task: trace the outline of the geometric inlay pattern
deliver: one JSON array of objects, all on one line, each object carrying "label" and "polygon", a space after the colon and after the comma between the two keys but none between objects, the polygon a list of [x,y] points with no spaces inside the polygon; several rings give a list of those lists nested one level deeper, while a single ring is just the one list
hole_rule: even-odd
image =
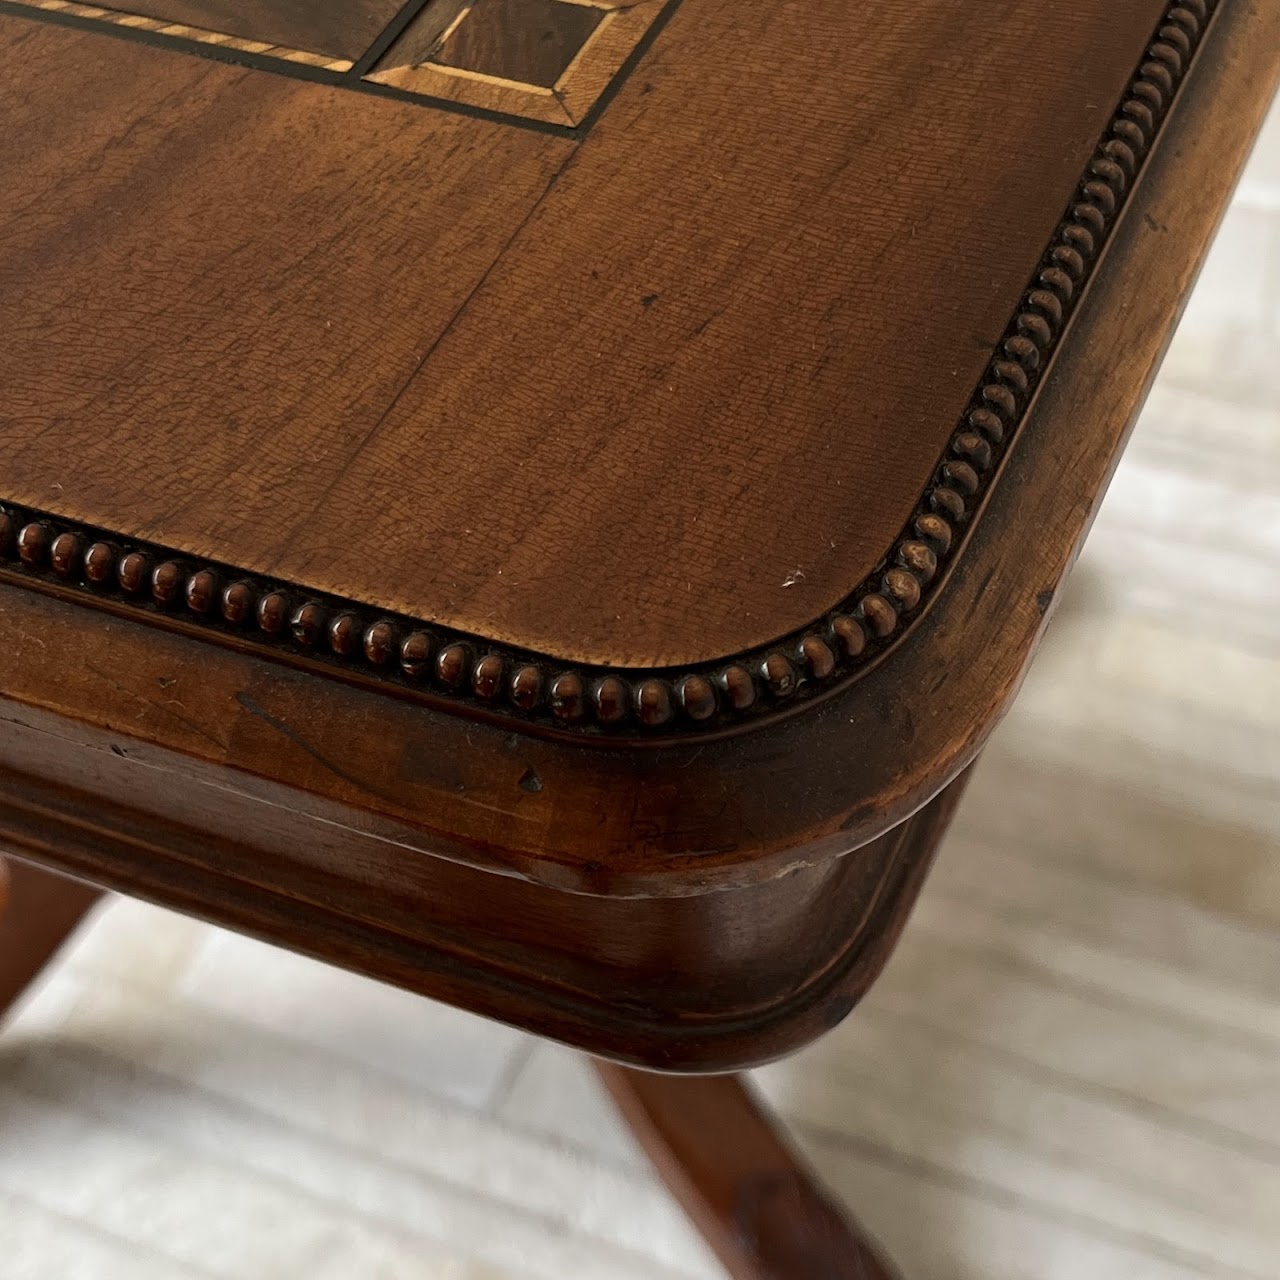
[{"label": "geometric inlay pattern", "polygon": [[315,0],[311,4],[290,0],[124,0],[128,7],[110,8],[68,0],[7,0],[6,4],[123,34],[136,33],[152,40],[242,57],[267,70],[285,71],[303,69],[347,87],[388,92],[576,129],[586,118],[671,0],[410,0]]},{"label": "geometric inlay pattern", "polygon": [[[1164,18],[1100,135],[1026,289],[1010,317],[917,506],[875,571],[829,610],[796,630],[753,649],[677,668],[602,668],[563,660],[321,592],[7,502],[0,503],[0,578],[195,631],[208,637],[404,694],[554,730],[623,736],[712,732],[771,716],[853,680],[908,634],[947,578],[979,518],[1146,164],[1219,3],[1215,0],[1170,0]],[[451,6],[451,15],[426,39],[417,20],[427,21],[428,4],[401,15],[355,63],[350,75],[439,73],[544,94],[561,93],[602,33],[644,7],[666,13],[680,0],[641,0],[627,9],[591,4],[602,16],[576,16],[553,30],[553,48],[514,66],[507,51],[491,56],[481,30],[459,39],[461,27],[487,3],[508,14],[521,2],[542,13],[565,0],[429,0]],[[0,0],[1,9],[87,9],[63,0]],[[95,8],[94,25],[121,20]]]},{"label": "geometric inlay pattern", "polygon": [[573,126],[579,125],[664,8],[664,0],[477,0],[430,0],[372,71],[371,80],[429,96]]}]

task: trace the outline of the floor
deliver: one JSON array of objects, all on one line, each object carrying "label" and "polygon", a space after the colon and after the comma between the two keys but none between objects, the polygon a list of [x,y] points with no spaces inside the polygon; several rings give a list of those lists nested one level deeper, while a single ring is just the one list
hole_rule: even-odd
[{"label": "floor", "polygon": [[[1280,1276],[1280,109],[1246,176],[1078,570],[1016,709],[997,733],[894,961],[857,1015],[810,1049],[755,1076],[827,1178],[915,1280],[1159,1280]],[[21,1010],[0,1044],[0,1280],[669,1280],[720,1276],[573,1055],[502,1028],[124,900],[103,909]]]}]

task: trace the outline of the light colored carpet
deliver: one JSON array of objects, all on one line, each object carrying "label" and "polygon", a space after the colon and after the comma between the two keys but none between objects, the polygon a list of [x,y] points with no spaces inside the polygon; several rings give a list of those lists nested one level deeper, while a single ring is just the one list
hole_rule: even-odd
[{"label": "light colored carpet", "polygon": [[[824,1041],[757,1077],[830,1181],[915,1280],[1122,1280],[1280,1275],[1280,113],[1274,114],[1020,704],[998,732],[897,955],[866,1005]],[[116,902],[100,914],[25,1005],[0,1045],[0,1277],[7,1280],[648,1280],[719,1275],[573,1056],[504,1029],[134,903]]]}]

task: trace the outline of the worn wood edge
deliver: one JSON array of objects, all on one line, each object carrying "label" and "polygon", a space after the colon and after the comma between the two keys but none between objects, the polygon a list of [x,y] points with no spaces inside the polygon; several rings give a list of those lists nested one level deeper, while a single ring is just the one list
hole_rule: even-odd
[{"label": "worn wood edge", "polygon": [[117,891],[507,1023],[623,1064],[682,1074],[716,1074],[758,1067],[800,1049],[844,1020],[875,981],[894,948],[963,791],[963,777],[933,804],[894,831],[873,851],[879,865],[876,888],[868,907],[826,958],[785,993],[751,1006],[696,1014],[638,1000],[601,997],[548,981],[540,968],[516,968],[483,953],[432,937],[429,925],[416,937],[344,910],[341,898],[302,897],[226,872],[219,853],[229,843],[251,850],[238,834],[218,837],[102,801],[97,797],[0,769],[0,856],[17,858],[82,883],[89,898],[98,890]]},{"label": "worn wood edge", "polygon": [[[1279,69],[1280,11],[1270,6],[1227,4],[1201,73],[1187,87],[1195,105],[1177,119],[1114,249],[1117,264],[1083,312],[1060,378],[1046,386],[989,513],[932,620],[863,681],[813,705],[812,714],[780,720],[771,732],[680,743],[651,756],[610,743],[537,738],[425,709],[395,705],[365,687],[345,688],[264,662],[255,653],[208,649],[204,680],[224,690],[246,689],[283,721],[325,726],[310,747],[347,764],[345,776],[317,776],[311,759],[282,740],[250,749],[238,722],[249,720],[232,702],[199,734],[175,721],[139,725],[136,698],[109,678],[143,656],[156,674],[167,670],[143,643],[148,629],[131,621],[103,627],[86,611],[9,586],[0,593],[11,644],[27,655],[4,683],[15,705],[35,709],[69,742],[91,744],[92,726],[161,763],[168,787],[187,786],[193,770],[221,769],[227,786],[341,824],[371,820],[421,824],[419,836],[401,837],[406,858],[424,852],[492,868],[494,849],[468,841],[465,819],[471,799],[406,783],[343,749],[370,716],[386,720],[385,736],[415,733],[447,754],[477,758],[467,786],[517,765],[511,787],[520,809],[501,790],[483,793],[485,809],[503,813],[501,865],[510,873],[576,892],[641,896],[701,893],[784,875],[795,866],[848,853],[905,819],[971,760],[1012,697],[1105,487],[1267,106]],[[104,667],[91,704],[63,688],[63,673],[93,649]],[[513,784],[527,762],[542,776],[546,822],[521,825],[526,796]],[[561,819],[585,810],[597,835],[590,849],[579,848]],[[236,747],[210,751],[211,735]],[[178,636],[166,637],[176,663]],[[616,819],[605,822],[601,794]]]},{"label": "worn wood edge", "polygon": [[[1195,111],[1174,117],[1147,179],[1117,227],[1112,250],[1118,264],[1081,306],[1075,342],[1061,353],[1061,378],[1045,382],[1024,430],[1025,450],[1008,458],[1008,482],[992,494],[993,519],[974,530],[971,557],[957,569],[964,585],[940,603],[934,619],[942,627],[970,631],[947,677],[951,697],[922,734],[914,700],[902,697],[881,727],[905,745],[896,766],[869,779],[857,804],[846,815],[839,829],[868,841],[914,812],[975,759],[1015,698],[1093,523],[1164,357],[1280,81],[1280,7],[1267,0],[1219,0],[1215,35],[1186,78],[1184,94],[1198,98]],[[1026,509],[1035,452],[1059,454],[1064,473],[1056,489]],[[1083,422],[1107,444],[1084,470],[1053,441]],[[1008,538],[1036,539],[1038,526],[1060,532],[1061,538],[1035,570],[1020,573],[1012,563],[1022,552]],[[876,675],[888,679],[912,658],[910,640]],[[972,697],[973,715],[962,724],[946,716]],[[924,658],[913,663],[916,677],[929,664],[929,642],[916,634]],[[993,585],[1004,573],[1011,579],[998,594]],[[1129,357],[1141,378],[1121,368]],[[1187,198],[1189,179],[1196,180],[1194,201]],[[1172,254],[1162,247],[1169,238],[1178,246]]]},{"label": "worn wood edge", "polygon": [[813,623],[765,646],[690,667],[645,669],[581,666],[253,574],[14,504],[0,503],[0,578],[191,631],[206,640],[243,646],[284,661],[530,731],[604,736],[635,744],[737,732],[827,697],[873,669],[912,632],[937,598],[966,547],[1100,263],[1216,12],[1240,0],[1173,0],[1092,155],[1052,240],[910,521],[867,580]]}]

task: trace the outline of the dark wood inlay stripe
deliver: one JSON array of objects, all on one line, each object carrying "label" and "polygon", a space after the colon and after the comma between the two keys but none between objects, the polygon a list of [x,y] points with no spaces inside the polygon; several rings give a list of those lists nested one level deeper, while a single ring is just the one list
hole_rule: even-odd
[{"label": "dark wood inlay stripe", "polygon": [[252,4],[228,0],[129,0],[125,8],[144,16],[223,33],[235,37],[352,60],[358,58],[376,39],[403,6],[400,0],[257,0]]}]

